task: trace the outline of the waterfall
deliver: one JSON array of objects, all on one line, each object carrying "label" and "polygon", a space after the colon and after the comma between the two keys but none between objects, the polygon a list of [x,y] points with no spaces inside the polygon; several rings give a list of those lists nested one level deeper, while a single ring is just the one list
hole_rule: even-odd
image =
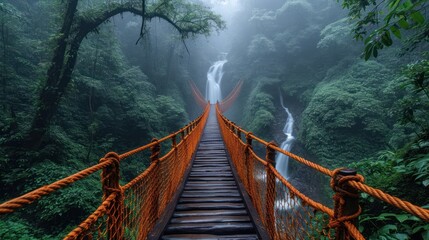
[{"label": "waterfall", "polygon": [[[281,148],[286,151],[290,151],[293,142],[295,138],[292,134],[293,132],[293,127],[294,121],[293,117],[288,108],[285,107],[283,102],[283,98],[281,94],[280,93],[280,97],[281,105],[286,112],[287,113],[287,117],[285,125],[283,129],[283,133],[285,134],[286,138],[281,144]],[[275,160],[276,164],[276,168],[281,175],[285,178],[287,179],[288,177],[288,169],[289,157],[283,154],[279,153],[278,153]]]},{"label": "waterfall", "polygon": [[220,60],[215,62],[209,69],[207,73],[206,95],[206,100],[210,101],[211,104],[215,104],[218,100],[220,102],[222,99],[220,84],[224,73],[223,71],[223,67],[227,60],[223,59],[225,60]]}]

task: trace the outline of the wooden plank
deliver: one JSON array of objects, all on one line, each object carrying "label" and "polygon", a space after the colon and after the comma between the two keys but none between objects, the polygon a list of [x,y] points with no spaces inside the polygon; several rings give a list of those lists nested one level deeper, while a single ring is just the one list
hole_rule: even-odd
[{"label": "wooden plank", "polygon": [[173,217],[177,217],[196,216],[216,216],[221,215],[225,216],[234,215],[243,215],[247,214],[246,210],[244,209],[232,209],[234,210],[229,209],[227,210],[224,209],[220,210],[198,210],[180,211],[176,211],[173,213]]},{"label": "wooden plank", "polygon": [[231,185],[229,186],[188,186],[183,189],[186,190],[190,190],[188,191],[196,190],[200,190],[213,189],[211,190],[220,189],[232,189],[237,190],[238,188],[237,186]]},{"label": "wooden plank", "polygon": [[203,210],[230,210],[241,209],[245,209],[245,205],[242,203],[225,203],[221,202],[221,203],[186,203],[181,203],[176,206],[176,211]]},{"label": "wooden plank", "polygon": [[197,152],[197,153],[196,157],[200,159],[209,159],[218,158],[222,158],[226,157],[226,153],[220,152],[216,150],[217,151],[213,151],[205,150],[205,152]]},{"label": "wooden plank", "polygon": [[228,164],[227,158],[225,157],[226,158],[222,157],[218,157],[216,158],[212,156],[210,157],[199,157],[197,161],[196,159],[196,163],[208,163],[217,162],[219,163]]},{"label": "wooden plank", "polygon": [[209,159],[199,160],[194,163],[199,164],[209,164],[216,163],[221,164],[225,166],[228,166],[229,165],[227,159],[214,159],[213,158]]},{"label": "wooden plank", "polygon": [[230,172],[231,170],[232,169],[228,166],[229,167],[210,167],[198,168],[194,168],[193,167],[192,172]]},{"label": "wooden plank", "polygon": [[255,234],[246,234],[226,235],[220,235],[200,234],[169,234],[171,235],[166,235],[162,236],[161,240],[190,240],[194,239],[201,240],[215,240],[213,239],[222,240],[255,240],[259,239],[257,235]]},{"label": "wooden plank", "polygon": [[192,191],[193,192],[189,192],[183,193],[181,197],[190,198],[195,198],[212,197],[241,197],[240,193],[238,191],[234,192],[212,192],[196,193]]},{"label": "wooden plank", "polygon": [[191,172],[189,176],[193,177],[196,176],[210,176],[215,177],[228,176],[232,176],[234,175],[230,172],[213,172],[209,173],[193,172],[193,173]]},{"label": "wooden plank", "polygon": [[160,239],[259,239],[256,229],[248,212],[246,206],[236,182],[220,132],[214,111],[209,114],[209,118],[195,156],[192,167],[178,201],[174,212]]},{"label": "wooden plank", "polygon": [[254,233],[255,231],[254,227],[253,227],[252,223],[191,223],[186,224],[169,224],[166,229],[165,234],[174,233],[206,233],[223,235],[228,234],[245,234]]},{"label": "wooden plank", "polygon": [[196,216],[194,217],[186,217],[172,218],[170,222],[173,223],[177,223],[181,224],[188,223],[208,223],[212,222],[213,223],[217,222],[221,223],[232,222],[250,222],[250,217],[248,216]]},{"label": "wooden plank", "polygon": [[232,203],[243,202],[243,199],[240,197],[209,197],[193,198],[189,198],[183,197],[179,199],[179,203],[191,203],[216,202],[228,202]]},{"label": "wooden plank", "polygon": [[226,158],[226,153],[213,152],[209,154],[210,153],[201,153],[197,152],[196,159],[201,160],[208,160],[212,159],[217,158],[220,160],[223,160],[223,158]]},{"label": "wooden plank", "polygon": [[[238,189],[214,189],[196,190],[190,191],[186,189],[183,191],[182,196],[190,194],[191,195],[199,195],[204,197],[207,193],[207,196],[214,193],[231,194],[239,194]],[[241,196],[239,195],[238,195],[239,197]]]},{"label": "wooden plank", "polygon": [[[163,230],[164,230],[168,223],[168,220],[173,217],[174,211],[178,201],[180,198],[180,194],[183,190],[185,186],[186,181],[182,181],[179,186],[177,191],[174,195],[172,200],[167,206],[154,227],[149,233],[147,237],[148,240],[158,240],[162,234]],[[192,167],[187,166],[185,173],[185,177],[189,175],[192,168]],[[195,159],[195,155],[194,153],[191,160],[191,164]]]},{"label": "wooden plank", "polygon": [[240,193],[238,191],[234,193],[216,193],[216,192],[200,194],[202,193],[195,193],[191,192],[182,194],[182,197],[189,198],[195,198],[212,197],[241,197]]},{"label": "wooden plank", "polygon": [[195,163],[193,166],[193,168],[197,168],[214,167],[225,167],[225,166],[229,167],[230,166],[226,163],[211,162],[209,163]]},{"label": "wooden plank", "polygon": [[228,177],[221,177],[205,176],[200,176],[196,177],[192,176],[193,177],[189,177],[188,180],[189,182],[194,181],[232,181],[235,179],[232,176]]},{"label": "wooden plank", "polygon": [[235,182],[233,181],[190,181],[192,182],[187,182],[185,186],[223,186],[221,185],[228,186],[232,186],[230,185],[236,186]]},{"label": "wooden plank", "polygon": [[228,155],[228,161],[231,163],[232,169],[234,176],[237,180],[237,186],[239,187],[241,194],[242,192],[242,197],[244,201],[245,202],[253,223],[260,238],[260,239],[264,240],[268,240],[270,239],[268,234],[265,229],[261,220],[257,212],[255,207],[253,205],[252,201],[247,193],[243,184],[240,180],[238,176],[238,174],[234,166],[233,166],[231,158]]}]

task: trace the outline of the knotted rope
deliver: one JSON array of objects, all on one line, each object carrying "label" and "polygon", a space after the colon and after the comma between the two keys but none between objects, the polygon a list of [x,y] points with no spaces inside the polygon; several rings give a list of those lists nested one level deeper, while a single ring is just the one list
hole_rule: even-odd
[{"label": "knotted rope", "polygon": [[363,176],[359,175],[360,174],[354,175],[348,175],[346,176],[339,173],[345,169],[339,168],[333,171],[333,176],[331,179],[330,184],[331,188],[335,191],[333,198],[335,203],[334,208],[334,216],[330,220],[328,227],[331,228],[337,228],[343,226],[343,223],[347,221],[351,221],[357,218],[361,214],[362,210],[360,206],[358,206],[358,210],[354,213],[349,215],[343,215],[344,213],[345,197],[356,199],[360,198],[359,197],[359,193],[352,192],[349,190],[350,186],[347,182],[354,181],[359,182],[363,182],[364,180]]}]

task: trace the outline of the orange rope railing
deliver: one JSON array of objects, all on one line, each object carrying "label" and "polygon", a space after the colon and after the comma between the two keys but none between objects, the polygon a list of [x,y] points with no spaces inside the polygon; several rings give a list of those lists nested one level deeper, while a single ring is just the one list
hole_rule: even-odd
[{"label": "orange rope railing", "polygon": [[402,200],[396,197],[386,193],[380,190],[367,185],[360,182],[352,181],[347,182],[353,187],[359,190],[379,199],[393,206],[409,213],[418,217],[427,222],[429,222],[429,210],[427,209],[422,208],[411,203],[407,201]]},{"label": "orange rope railing", "polygon": [[0,214],[11,213],[18,209],[30,204],[46,195],[48,195],[77,181],[78,181],[108,166],[113,163],[111,161],[107,161],[98,164],[86,169],[60,180],[48,185],[42,187],[21,196],[0,204]]},{"label": "orange rope railing", "polygon": [[207,103],[207,101],[206,100],[193,81],[189,80],[188,83],[191,87],[192,92],[195,99],[198,105],[203,108]]},{"label": "orange rope railing", "polygon": [[[216,105],[217,116],[224,141],[239,176],[261,220],[271,239],[318,239],[323,236],[328,239],[365,239],[356,227],[357,218],[362,210],[358,203],[359,190],[429,222],[429,211],[364,184],[363,177],[350,170],[340,169],[330,170],[284,150],[272,142],[267,142],[242,129],[223,116],[219,105]],[[202,115],[178,131],[160,139],[154,139],[151,143],[122,154],[110,152],[95,165],[51,184],[42,187],[19,197],[0,204],[0,215],[9,214],[30,204],[45,196],[87,177],[102,169],[101,180],[103,193],[102,204],[76,228],[67,235],[64,239],[145,239],[153,228],[175,194],[184,177],[203,131],[211,107],[207,105]],[[333,209],[310,198],[301,192],[279,173],[273,165],[276,153],[281,153],[331,178],[331,186],[335,193]],[[142,173],[122,186],[119,182],[120,163],[127,158],[142,152],[150,153],[150,164]],[[266,148],[266,157],[260,158],[253,149],[252,141],[258,142]],[[161,157],[161,144],[171,140],[171,146],[166,154]]]},{"label": "orange rope railing", "polygon": [[[378,189],[373,188],[363,183],[363,177],[350,170],[342,169],[330,170],[282,149],[272,143],[267,142],[242,129],[224,116],[219,106],[217,106],[217,115],[223,138],[237,172],[257,211],[271,239],[318,239],[322,235],[330,239],[365,239],[356,227],[357,219],[362,210],[358,203],[359,190],[429,222],[429,210],[420,207],[390,195]],[[331,186],[335,192],[334,199],[334,210],[308,197],[297,189],[278,172],[273,165],[276,152],[280,153],[325,175],[331,177]],[[253,151],[253,139],[266,148],[266,155],[264,160]],[[246,140],[241,140],[243,135]]]},{"label": "orange rope railing", "polygon": [[224,98],[220,104],[220,108],[222,112],[225,112],[230,108],[237,98],[241,90],[243,84],[243,80],[240,80],[234,88],[229,94],[226,98]]},{"label": "orange rope railing", "polygon": [[[222,112],[226,111],[230,108],[237,98],[240,92],[243,85],[243,80],[240,80],[226,98],[222,100],[219,104],[220,104],[220,108]],[[197,104],[203,107],[207,104],[207,101],[199,90],[198,88],[193,81],[189,80],[188,83],[190,85],[192,93]],[[215,103],[210,103],[213,104],[217,104]]]},{"label": "orange rope railing", "polygon": [[[145,239],[169,203],[173,198],[177,188],[184,179],[185,172],[190,163],[203,131],[209,112],[210,106],[207,104],[203,114],[180,130],[159,140],[155,139],[149,144],[119,155],[112,152],[103,157],[98,164],[51,184],[42,187],[22,196],[0,204],[0,215],[11,213],[41,198],[82,179],[102,169],[101,179],[103,192],[103,200],[99,207],[85,220],[65,237],[65,239]],[[122,186],[119,183],[120,178],[119,174],[121,161],[131,156],[149,149],[151,163],[148,168],[132,180]],[[171,147],[165,155],[161,157],[161,142],[172,141]]]}]

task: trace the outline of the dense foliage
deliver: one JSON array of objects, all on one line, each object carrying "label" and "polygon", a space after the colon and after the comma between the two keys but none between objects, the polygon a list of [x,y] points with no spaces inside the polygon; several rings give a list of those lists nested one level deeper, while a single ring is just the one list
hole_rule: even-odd
[{"label": "dense foliage", "polygon": [[390,107],[395,101],[389,97],[393,94],[387,86],[394,75],[392,70],[387,69],[384,65],[373,61],[354,63],[343,71],[339,70],[327,75],[323,81],[318,84],[308,105],[303,114],[302,130],[300,138],[309,150],[315,153],[329,166],[335,167],[344,166],[352,162],[358,161],[364,157],[373,154],[387,145],[389,132],[393,122],[389,119],[385,118],[384,113],[391,111]]},{"label": "dense foliage", "polygon": [[[111,24],[108,17],[119,13],[130,12],[145,16],[145,20],[159,17],[168,23],[161,26],[163,30],[158,37],[171,39],[163,44],[169,49],[182,39],[200,34],[209,35],[213,30],[223,28],[224,24],[220,18],[203,5],[181,1],[149,1],[145,12],[141,12],[141,3],[134,5],[136,1],[53,1],[49,0],[31,1],[1,0],[0,5],[0,45],[1,49],[0,66],[1,71],[0,124],[0,184],[2,188],[0,198],[2,202],[64,177],[95,164],[108,151],[122,152],[147,143],[154,137],[162,137],[181,127],[190,120],[184,104],[191,101],[179,87],[189,75],[189,70],[182,68],[170,68],[166,59],[173,60],[177,57],[167,53],[157,53],[159,69],[127,60],[130,52],[154,52],[154,47],[146,44],[150,29],[155,23],[145,22],[141,33],[141,19],[127,14],[124,18],[139,21],[139,27],[134,29],[133,50],[127,52],[121,39],[116,34],[126,29],[129,22]],[[19,212],[4,217],[0,222],[0,239],[60,239],[97,208],[101,198],[100,177],[96,174],[88,178],[43,199]],[[130,180],[143,170],[147,163],[138,159],[131,159],[121,165],[122,181]],[[69,36],[64,30],[72,2],[78,3]],[[155,61],[151,56],[146,56],[145,62]],[[141,37],[141,45],[134,44]],[[63,62],[58,62],[58,56],[63,57]],[[42,117],[42,124],[36,119]],[[34,221],[35,215],[41,221]],[[72,45],[77,40],[78,47]],[[53,73],[59,69],[61,73]]]},{"label": "dense foliage", "polygon": [[[429,170],[427,166],[429,149],[427,120],[429,111],[427,53],[427,1],[402,1],[398,0],[378,1],[345,0],[340,2],[347,11],[340,10],[340,4],[328,1],[291,0],[283,2],[275,1],[253,2],[241,10],[240,16],[248,18],[248,23],[240,21],[239,33],[245,36],[234,43],[229,57],[234,70],[231,74],[235,79],[244,76],[247,84],[245,105],[242,124],[256,134],[271,140],[283,141],[281,131],[286,117],[280,105],[278,87],[286,100],[285,104],[293,114],[296,121],[295,129],[299,132],[293,151],[305,154],[328,168],[343,167],[352,167],[365,176],[367,183],[422,206],[427,206],[429,197],[427,192]],[[362,204],[365,211],[361,218],[361,229],[370,239],[428,239],[428,225],[417,219],[380,203],[366,195],[362,195]],[[305,173],[297,173],[297,177],[309,175]]]},{"label": "dense foliage", "polygon": [[[244,85],[233,112],[227,113],[246,129],[267,140],[283,141],[283,128],[286,116],[280,104],[280,95],[284,96],[284,103],[294,115],[296,141],[293,150],[331,169],[338,167],[353,167],[364,176],[368,184],[428,208],[429,191],[429,69],[427,0],[343,0],[339,3],[331,0],[263,0],[249,0],[239,6],[228,25],[227,36],[212,45],[204,39],[195,38],[191,45],[183,39],[225,28],[225,22],[197,0],[118,1],[0,0],[0,184],[2,188],[2,201],[56,180],[93,164],[107,151],[121,152],[167,134],[180,127],[198,112],[187,86],[187,80],[194,80],[200,89],[204,89],[205,73],[220,51],[215,46],[229,46],[222,51],[229,51],[222,88],[231,89],[238,80],[244,80]],[[98,177],[91,177],[72,188],[68,188],[0,221],[0,238],[48,239],[61,237],[97,207],[101,195]],[[429,226],[416,218],[387,206],[362,193],[361,200],[364,211],[360,219],[360,228],[369,239],[429,239]],[[147,163],[132,159],[121,167],[123,180],[128,180],[145,168]],[[302,176],[311,177],[314,173],[300,172],[293,175],[292,181],[303,183],[313,180],[299,180]],[[43,221],[36,223],[31,219],[36,215]],[[121,13],[121,17],[110,18]]]},{"label": "dense foliage", "polygon": [[372,56],[377,57],[378,51],[384,47],[390,47],[393,43],[393,36],[399,39],[403,39],[406,44],[407,51],[412,50],[422,43],[427,42],[428,26],[426,12],[429,6],[428,2],[424,0],[413,1],[409,0],[404,1],[400,0],[394,0],[382,1],[374,0],[370,1],[362,0],[342,0],[343,7],[349,9],[349,17],[356,20],[353,30],[355,39],[365,40],[365,60]]}]

